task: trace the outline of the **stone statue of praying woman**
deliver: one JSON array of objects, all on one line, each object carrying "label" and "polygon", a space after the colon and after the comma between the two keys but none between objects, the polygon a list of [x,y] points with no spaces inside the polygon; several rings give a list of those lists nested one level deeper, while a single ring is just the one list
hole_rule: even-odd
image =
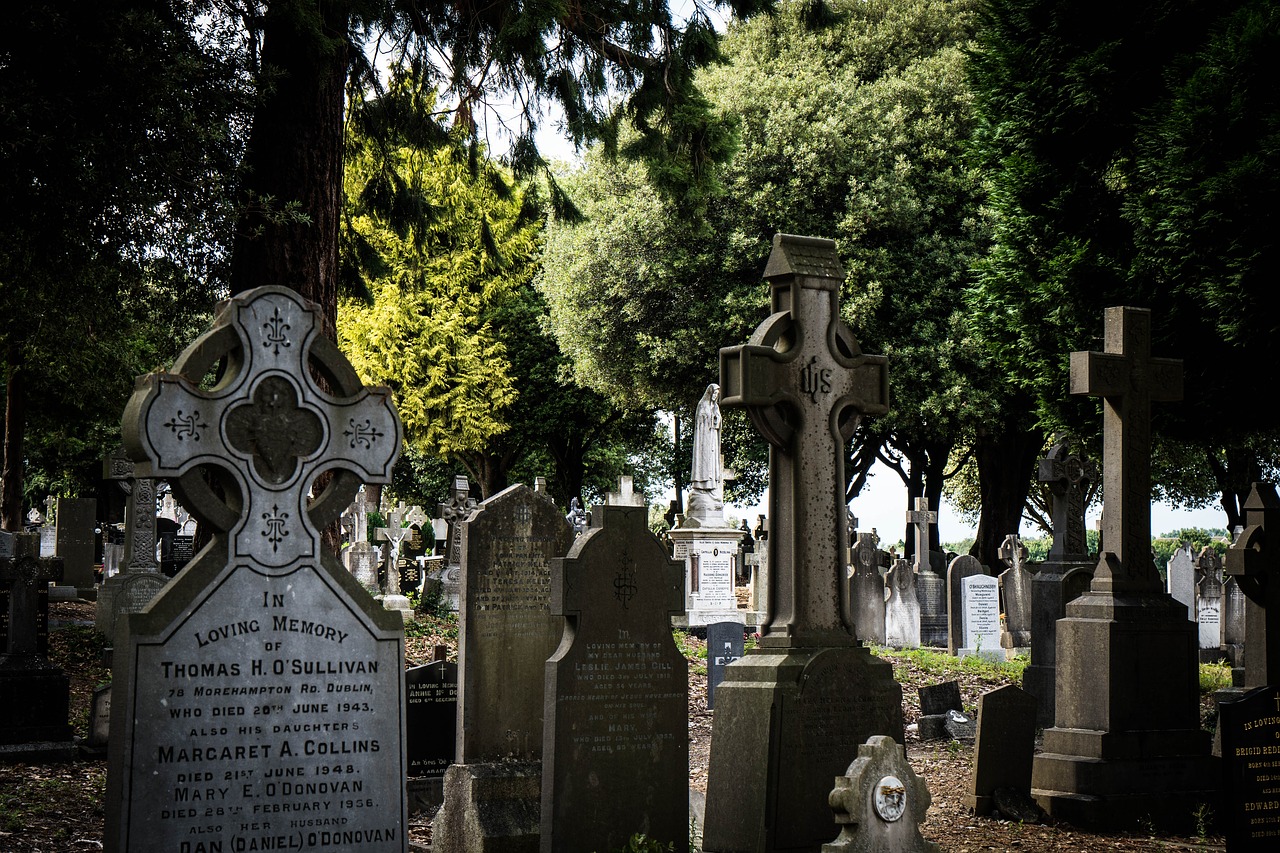
[{"label": "stone statue of praying woman", "polygon": [[723,510],[721,457],[720,447],[721,413],[719,407],[720,390],[718,385],[713,383],[708,386],[696,407],[691,480],[691,491],[689,503],[690,514],[696,517],[705,517],[712,513],[718,513]]}]

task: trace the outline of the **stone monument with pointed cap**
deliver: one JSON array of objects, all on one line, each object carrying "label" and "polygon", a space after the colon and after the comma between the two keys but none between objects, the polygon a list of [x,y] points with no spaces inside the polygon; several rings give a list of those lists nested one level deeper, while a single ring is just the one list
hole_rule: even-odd
[{"label": "stone monument with pointed cap", "polygon": [[850,329],[840,320],[839,295],[844,276],[833,240],[777,235],[763,276],[771,283],[771,314],[744,345],[721,350],[721,388],[725,407],[742,407],[770,443],[769,536],[767,543],[770,572],[766,621],[760,627],[760,645],[729,666],[719,688],[708,778],[704,849],[716,853],[761,853],[778,850],[816,851],[831,838],[830,780],[843,773],[872,734],[902,739],[901,687],[893,680],[891,667],[859,644],[852,619],[845,561],[848,533],[844,472],[845,446],[862,416],[888,411],[888,377],[885,357],[863,354]]},{"label": "stone monument with pointed cap", "polygon": [[[403,620],[382,608],[322,546],[320,531],[339,516],[362,482],[389,483],[403,433],[387,388],[365,388],[348,361],[322,333],[323,310],[284,287],[262,287],[239,295],[220,306],[211,328],[181,354],[171,370],[140,376],[123,418],[124,443],[140,477],[167,477],[193,516],[216,532],[203,552],[140,613],[123,615],[117,626],[107,789],[105,848],[114,851],[194,849],[193,838],[211,849],[279,849],[285,836],[309,848],[333,845],[303,827],[290,832],[285,812],[298,803],[294,784],[360,794],[340,811],[342,835],[369,852],[402,853],[406,848]],[[334,474],[321,493],[308,497],[317,477],[328,470]],[[216,807],[203,801],[212,786],[218,790]],[[341,781],[326,774],[340,762]]]}]

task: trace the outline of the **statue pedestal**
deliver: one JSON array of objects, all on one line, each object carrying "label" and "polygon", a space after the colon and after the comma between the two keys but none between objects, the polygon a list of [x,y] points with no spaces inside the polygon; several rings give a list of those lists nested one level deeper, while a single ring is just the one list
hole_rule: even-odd
[{"label": "statue pedestal", "polygon": [[685,616],[673,617],[673,624],[679,627],[701,627],[718,622],[746,623],[746,612],[739,609],[735,592],[736,562],[739,557],[743,531],[725,526],[700,526],[696,519],[686,519],[685,524],[668,532],[674,547],[673,558],[685,563]]}]

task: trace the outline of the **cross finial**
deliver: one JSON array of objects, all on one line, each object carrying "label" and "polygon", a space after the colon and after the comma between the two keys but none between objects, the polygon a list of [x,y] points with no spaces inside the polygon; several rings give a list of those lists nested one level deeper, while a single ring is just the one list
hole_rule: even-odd
[{"label": "cross finial", "polygon": [[770,442],[770,518],[774,525],[768,542],[771,577],[768,624],[761,628],[763,646],[837,645],[856,643],[849,616],[845,561],[848,545],[847,514],[844,486],[844,447],[862,416],[888,412],[888,362],[883,356],[863,355],[851,330],[840,320],[839,295],[844,276],[833,240],[777,234],[764,277],[770,281],[772,314],[755,331],[746,345],[720,350],[722,406],[745,408],[753,423]]},{"label": "cross finial", "polygon": [[1071,393],[1103,397],[1104,490],[1103,533],[1106,552],[1100,561],[1092,584],[1095,591],[1137,591],[1161,589],[1161,581],[1150,555],[1150,404],[1154,401],[1174,401],[1182,399],[1182,361],[1151,357],[1151,311],[1133,307],[1110,307],[1105,312],[1105,352],[1071,352]]}]

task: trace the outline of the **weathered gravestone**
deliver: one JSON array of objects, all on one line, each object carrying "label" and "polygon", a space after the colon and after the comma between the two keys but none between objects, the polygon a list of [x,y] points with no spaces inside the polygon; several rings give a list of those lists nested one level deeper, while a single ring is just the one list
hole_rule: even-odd
[{"label": "weathered gravestone", "polygon": [[1245,658],[1244,649],[1247,600],[1234,577],[1225,574],[1223,583],[1222,604],[1222,652],[1232,667],[1233,683],[1244,684],[1244,666]]},{"label": "weathered gravestone", "polygon": [[669,619],[683,607],[682,570],[647,527],[647,508],[595,506],[590,530],[577,538],[567,556],[552,561],[552,613],[563,618],[563,642],[546,664],[540,849],[545,853],[622,850],[634,833],[642,832],[662,846],[687,843],[689,831],[687,661],[674,644]]},{"label": "weathered gravestone", "polygon": [[1253,689],[1238,700],[1219,704],[1219,730],[1222,741],[1222,807],[1225,812],[1222,824],[1225,828],[1227,850],[1233,853],[1273,853],[1280,835],[1280,799],[1277,781],[1280,771],[1280,687],[1274,684]]},{"label": "weathered gravestone", "polygon": [[1134,825],[1144,822],[1181,828],[1189,824],[1196,807],[1214,796],[1209,734],[1200,729],[1197,638],[1184,608],[1165,593],[1150,550],[1150,402],[1181,398],[1181,363],[1150,357],[1150,311],[1122,306],[1106,310],[1105,352],[1076,352],[1071,355],[1072,393],[1103,396],[1104,548],[1089,591],[1067,605],[1067,616],[1057,623],[1056,725],[1044,732],[1043,751],[1034,758],[1033,794],[1048,814],[1081,825]]},{"label": "weathered gravestone", "polygon": [[81,756],[101,759],[107,757],[107,749],[109,741],[111,698],[111,684],[96,687],[92,695],[88,718],[88,737],[78,744]]},{"label": "weathered gravestone", "polygon": [[760,627],[761,643],[730,666],[719,688],[709,768],[704,849],[716,853],[783,850],[816,851],[831,837],[830,779],[846,770],[867,738],[880,733],[902,741],[901,691],[887,662],[876,659],[858,642],[851,618],[846,566],[847,512],[844,495],[845,446],[862,415],[887,412],[887,372],[885,357],[863,355],[851,331],[840,320],[838,297],[843,275],[833,241],[777,234],[764,276],[771,284],[771,316],[758,327],[747,345],[720,350],[723,405],[743,407],[770,444],[768,621]]},{"label": "weathered gravestone", "polygon": [[574,540],[573,530],[551,498],[518,483],[479,504],[462,525],[462,563],[459,647],[461,689],[456,759],[445,775],[445,804],[434,825],[433,844],[438,853],[454,851],[537,851],[539,844],[546,665],[562,639],[565,619],[551,613],[552,590],[551,561],[567,554]]},{"label": "weathered gravestone", "polygon": [[999,580],[987,574],[976,574],[964,578],[961,582],[962,646],[956,650],[959,657],[974,655],[995,661],[1002,661],[1005,657],[1000,644]]},{"label": "weathered gravestone", "polygon": [[1166,587],[1171,597],[1180,602],[1186,607],[1187,618],[1194,622],[1196,617],[1195,591],[1196,587],[1196,571],[1190,545],[1184,544],[1178,547],[1167,564],[1166,579]]},{"label": "weathered gravestone", "polygon": [[886,585],[879,566],[878,537],[874,532],[863,532],[858,534],[853,551],[853,574],[849,581],[855,631],[860,640],[870,644],[884,645],[886,641]]},{"label": "weathered gravestone", "polygon": [[915,569],[917,574],[915,585],[920,611],[920,632],[922,645],[934,647],[947,647],[949,643],[948,609],[949,605],[948,582],[944,571],[939,571],[934,565],[930,548],[930,527],[938,522],[938,512],[930,511],[927,498],[917,498],[915,509],[907,512],[905,521],[914,528]]},{"label": "weathered gravestone", "polygon": [[[456,758],[458,695],[458,665],[441,657],[432,663],[410,668],[405,673],[406,705],[406,745],[408,781],[406,786],[412,812],[425,811],[439,807],[443,800],[443,777]],[[440,844],[444,839],[437,834],[435,841]],[[444,651],[446,647],[440,646],[436,652]]]},{"label": "weathered gravestone", "polygon": [[[321,335],[322,309],[283,287],[260,287],[221,305],[211,328],[178,357],[171,371],[140,376],[123,418],[124,441],[141,477],[167,477],[192,514],[216,533],[201,555],[141,613],[124,615],[117,630],[107,788],[107,851],[174,851],[201,844],[207,849],[346,849],[405,852],[404,646],[401,620],[378,605],[321,545],[320,532],[339,515],[362,481],[388,483],[401,441],[401,428],[386,388],[367,389],[331,341]],[[320,472],[335,471],[325,490],[308,501],[307,491]],[[221,378],[212,388],[198,384],[221,362]],[[216,494],[205,477],[220,480],[229,503]],[[328,391],[318,389],[313,374],[326,377]]]},{"label": "weathered gravestone", "polygon": [[404,544],[412,535],[412,525],[424,523],[426,516],[418,506],[407,508],[402,500],[398,506],[387,515],[387,527],[374,529],[377,540],[388,542],[388,554],[384,568],[385,576],[381,594],[375,597],[389,610],[397,613],[407,622],[414,618],[412,605],[401,589],[401,551]]},{"label": "weathered gravestone", "polygon": [[706,706],[708,710],[714,709],[715,689],[723,680],[726,667],[744,655],[744,630],[741,622],[718,622],[707,626],[707,699]]},{"label": "weathered gravestone", "polygon": [[[964,602],[963,597],[963,582],[967,578],[979,575],[990,576],[986,568],[972,555],[963,555],[955,558],[948,567],[947,574],[948,603],[947,610],[948,637],[947,644],[949,654],[956,655],[959,649],[966,646]],[[996,647],[999,647],[997,626]],[[999,610],[997,601],[997,619]]]},{"label": "weathered gravestone", "polygon": [[1089,488],[1097,478],[1096,465],[1072,453],[1066,440],[1060,437],[1038,465],[1038,480],[1047,484],[1052,496],[1053,543],[1047,559],[1041,564],[1032,581],[1032,642],[1030,662],[1024,671],[1023,688],[1036,698],[1039,706],[1038,725],[1042,727],[1052,726],[1055,716],[1056,642],[1057,620],[1065,617],[1065,605],[1089,585],[1095,563],[1089,559],[1085,527],[1085,517]]},{"label": "weathered gravestone", "polygon": [[156,556],[156,503],[155,480],[134,477],[134,464],[121,447],[104,459],[104,478],[117,481],[126,495],[124,552],[119,573],[105,580],[98,592],[95,610],[95,628],[110,640],[115,638],[115,626],[120,614],[140,612],[169,581],[161,572]]},{"label": "weathered gravestone", "polygon": [[915,589],[916,575],[911,566],[905,559],[896,559],[887,576],[888,597],[885,606],[885,644],[894,648],[919,648],[921,644],[921,617]]},{"label": "weathered gravestone", "polygon": [[64,560],[63,578],[60,585],[75,588],[75,596],[87,600],[93,600],[96,595],[94,571],[96,551],[95,531],[97,502],[95,498],[58,498],[55,529],[56,554]]},{"label": "weathered gravestone", "polygon": [[40,619],[40,590],[60,576],[62,559],[39,557],[39,538],[35,534],[0,532],[0,585],[6,588],[6,631],[0,656],[0,761],[56,761],[73,759],[76,752],[68,722],[69,678],[46,658],[38,639],[38,623]]},{"label": "weathered gravestone", "polygon": [[1032,621],[1031,600],[1031,574],[1023,567],[1028,552],[1014,533],[1005,538],[1000,550],[1000,556],[1010,567],[999,575],[1000,594],[1004,618],[1000,636],[1000,646],[1013,655],[1027,652],[1031,644],[1031,625]]},{"label": "weathered gravestone", "polygon": [[1246,527],[1227,552],[1226,571],[1235,579],[1246,598],[1245,617],[1246,646],[1244,688],[1280,685],[1280,546],[1275,531],[1280,530],[1280,500],[1273,485],[1268,483],[1254,483],[1244,506]]},{"label": "weathered gravestone", "polygon": [[917,776],[906,759],[904,748],[888,736],[873,736],[864,744],[859,746],[857,759],[835,781],[836,785],[829,795],[830,806],[835,812],[835,822],[840,826],[840,834],[835,840],[822,845],[822,853],[940,853],[940,847],[922,837],[919,826],[924,821],[932,798],[924,780]]},{"label": "weathered gravestone", "polygon": [[[979,816],[992,814],[998,790],[1013,789],[1020,799],[1030,799],[1037,710],[1037,703],[1034,697],[1014,685],[1006,685],[980,695],[978,706],[978,720],[973,767],[969,792],[961,800]],[[1006,819],[1018,819],[1011,815],[1005,815]]]},{"label": "weathered gravestone", "polygon": [[1211,563],[1196,585],[1196,599],[1198,634],[1200,650],[1200,659],[1202,663],[1217,663],[1222,657],[1223,642],[1221,616],[1223,597],[1223,584],[1220,568],[1221,564],[1215,556],[1216,567]]}]

